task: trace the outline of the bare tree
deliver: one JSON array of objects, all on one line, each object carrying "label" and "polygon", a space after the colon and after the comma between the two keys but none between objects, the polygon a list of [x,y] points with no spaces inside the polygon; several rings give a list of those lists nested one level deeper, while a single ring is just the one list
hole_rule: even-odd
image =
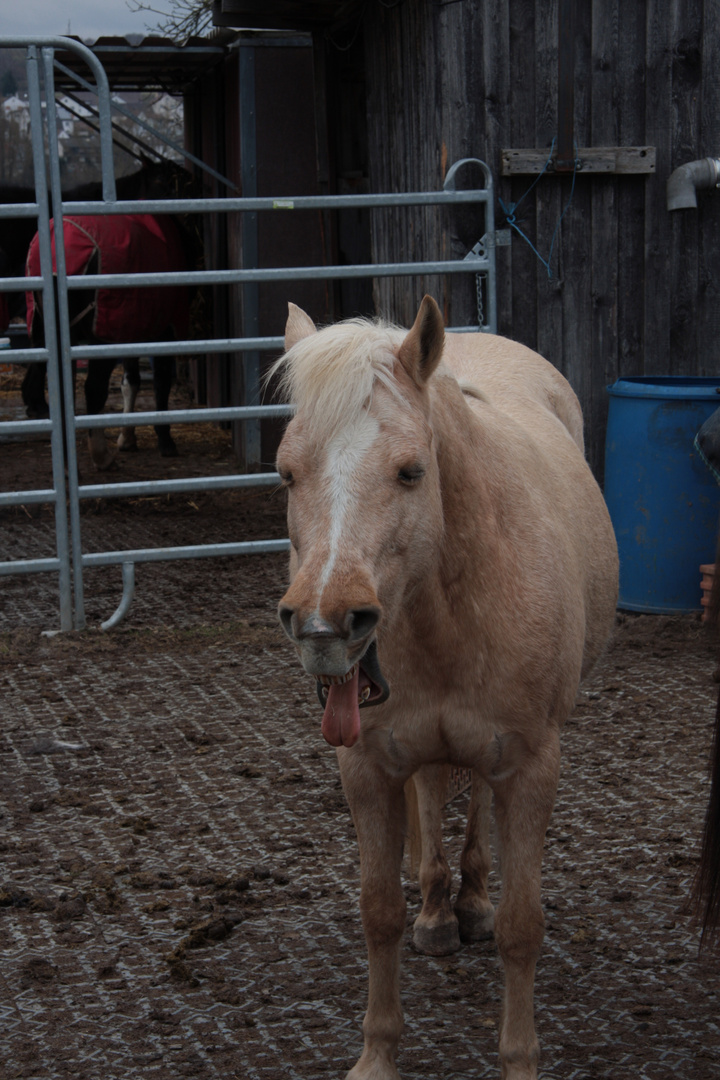
[{"label": "bare tree", "polygon": [[212,0],[160,0],[161,6],[156,7],[150,2],[143,0],[125,0],[129,9],[134,12],[147,12],[149,16],[155,16],[157,21],[152,25],[146,24],[147,31],[171,38],[180,44],[193,36],[202,34],[212,27]]}]

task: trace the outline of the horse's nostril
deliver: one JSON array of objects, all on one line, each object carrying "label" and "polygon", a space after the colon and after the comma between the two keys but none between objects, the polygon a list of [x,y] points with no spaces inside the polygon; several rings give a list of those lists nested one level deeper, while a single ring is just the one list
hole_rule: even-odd
[{"label": "horse's nostril", "polygon": [[279,618],[284,630],[289,637],[293,637],[292,621],[294,613],[294,609],[286,605],[280,604],[278,610]]},{"label": "horse's nostril", "polygon": [[366,637],[374,630],[378,623],[380,617],[380,613],[378,609],[374,607],[370,607],[360,609],[352,610],[348,613],[347,622],[348,637],[352,640],[359,640]]}]

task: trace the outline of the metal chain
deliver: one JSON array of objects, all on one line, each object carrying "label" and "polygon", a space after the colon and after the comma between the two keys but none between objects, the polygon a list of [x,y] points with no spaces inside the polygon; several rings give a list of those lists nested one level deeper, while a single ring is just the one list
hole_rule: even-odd
[{"label": "metal chain", "polygon": [[478,325],[481,330],[484,326],[484,304],[483,299],[482,274],[475,274],[476,286],[476,299],[478,318]]}]

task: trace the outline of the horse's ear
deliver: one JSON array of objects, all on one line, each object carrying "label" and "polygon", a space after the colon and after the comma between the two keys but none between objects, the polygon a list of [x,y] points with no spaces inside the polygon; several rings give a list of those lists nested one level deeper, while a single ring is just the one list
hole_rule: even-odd
[{"label": "horse's ear", "polygon": [[444,345],[444,327],[442,315],[436,301],[426,294],[422,301],[413,326],[399,347],[398,358],[410,376],[419,384],[427,383],[440,361]]},{"label": "horse's ear", "polygon": [[288,351],[299,341],[317,332],[317,329],[311,318],[298,306],[290,302],[288,305],[288,317],[285,330],[285,350]]}]

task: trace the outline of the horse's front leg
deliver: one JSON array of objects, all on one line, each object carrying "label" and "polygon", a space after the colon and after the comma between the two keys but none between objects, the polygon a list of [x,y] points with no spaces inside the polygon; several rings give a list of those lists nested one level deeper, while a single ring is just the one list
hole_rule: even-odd
[{"label": "horse's front leg", "polygon": [[506,779],[496,782],[489,778],[494,792],[502,877],[502,893],[495,917],[495,940],[504,966],[505,986],[499,1045],[502,1080],[536,1080],[539,1050],[534,1023],[534,979],[536,965],[544,935],[544,918],[541,902],[541,865],[545,835],[555,800],[559,768],[559,741],[557,732],[551,732],[542,747]]},{"label": "horse's front leg", "polygon": [[491,855],[489,839],[492,791],[477,772],[473,772],[472,789],[469,807],[465,842],[461,858],[461,883],[454,909],[458,921],[460,939],[466,943],[487,939],[493,936],[494,910],[487,891],[488,878],[491,867]]},{"label": "horse's front leg", "polygon": [[[123,362],[123,376],[121,386],[123,402],[123,413],[134,412],[137,397],[140,387],[140,367],[138,358],[129,358]],[[138,445],[134,427],[127,426],[122,428],[117,441],[118,449],[125,452],[138,450]]]},{"label": "horse's front leg", "polygon": [[413,778],[417,800],[417,815],[421,846],[419,878],[423,902],[421,911],[414,923],[413,942],[419,952],[430,955],[446,955],[457,951],[461,945],[458,929],[458,920],[452,909],[450,901],[452,877],[444,852],[442,838],[442,823],[444,806],[447,795],[450,767],[445,765],[429,765],[419,769]]},{"label": "horse's front leg", "polygon": [[[84,387],[87,414],[92,415],[102,413],[108,398],[110,378],[116,362],[114,359],[101,358],[89,361],[87,374]],[[88,436],[88,446],[93,463],[98,470],[103,470],[109,468],[115,460],[115,455],[110,449],[107,443],[104,430],[100,428],[92,428]]]},{"label": "horse's front leg", "polygon": [[403,1025],[399,988],[399,964],[400,942],[405,928],[406,906],[400,878],[405,817],[404,793],[402,787],[390,786],[385,776],[368,764],[361,752],[341,749],[338,754],[343,785],[353,817],[360,849],[361,881],[360,907],[367,948],[369,971],[368,1004],[363,1024],[364,1048],[360,1059],[347,1076],[347,1080],[399,1080],[395,1059]]},{"label": "horse's front leg", "polygon": [[[156,406],[157,411],[168,411],[169,399],[173,379],[174,363],[174,357],[161,356],[153,358],[153,375]],[[178,456],[177,446],[171,435],[169,424],[159,424],[154,426],[158,442],[158,446],[161,456],[166,457]]]}]

